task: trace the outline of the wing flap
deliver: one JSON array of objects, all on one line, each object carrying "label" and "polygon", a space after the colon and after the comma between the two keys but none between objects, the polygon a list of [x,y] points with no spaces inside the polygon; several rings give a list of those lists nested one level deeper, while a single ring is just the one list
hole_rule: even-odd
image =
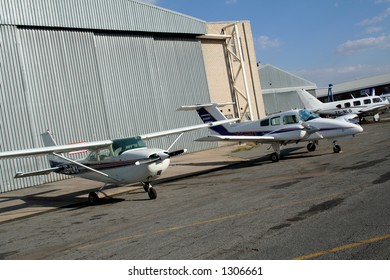
[{"label": "wing flap", "polygon": [[217,135],[213,135],[211,136],[203,137],[195,140],[197,141],[206,142],[224,141],[229,142],[252,142],[254,141],[260,143],[268,143],[277,142],[277,140],[272,136],[229,136]]}]

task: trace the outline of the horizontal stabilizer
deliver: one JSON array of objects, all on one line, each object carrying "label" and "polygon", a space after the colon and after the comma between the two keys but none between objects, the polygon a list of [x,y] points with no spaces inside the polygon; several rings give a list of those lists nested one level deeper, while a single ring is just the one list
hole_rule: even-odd
[{"label": "horizontal stabilizer", "polygon": [[138,135],[143,139],[149,139],[153,138],[160,137],[172,134],[178,134],[194,130],[216,126],[233,122],[240,120],[238,119],[228,119],[230,120],[226,120],[216,121],[208,123],[191,126],[175,129],[163,131],[141,135]]},{"label": "horizontal stabilizer", "polygon": [[182,106],[177,109],[177,111],[184,111],[199,110],[200,108],[213,107],[222,107],[227,105],[231,105],[236,104],[233,102],[228,102],[224,103],[212,103],[202,104],[188,105]]},{"label": "horizontal stabilizer", "polygon": [[52,168],[41,170],[30,172],[25,173],[23,172],[19,172],[13,177],[16,178],[23,178],[27,177],[43,175],[47,175],[51,173],[59,170],[61,168],[57,167],[53,167],[55,168]]}]

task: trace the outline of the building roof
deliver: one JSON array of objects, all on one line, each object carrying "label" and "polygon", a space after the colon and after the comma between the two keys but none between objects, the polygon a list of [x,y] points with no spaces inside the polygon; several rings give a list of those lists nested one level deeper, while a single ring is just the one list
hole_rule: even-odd
[{"label": "building roof", "polygon": [[[350,92],[358,90],[367,89],[384,85],[389,84],[390,84],[390,73],[386,73],[386,74],[379,75],[351,81],[334,85],[333,86],[332,88],[333,94],[339,94],[347,92]],[[324,89],[320,89],[316,90],[316,96],[318,97],[322,97],[327,95],[328,89],[326,88]]]},{"label": "building roof", "polygon": [[199,35],[207,33],[205,22],[201,20],[168,10],[159,7],[134,0],[27,0],[0,0],[0,25],[12,25],[42,27],[68,28],[102,30],[170,33],[193,34]]},{"label": "building roof", "polygon": [[278,92],[287,92],[291,91],[295,89],[301,89],[312,90],[317,88],[316,84],[295,75],[286,71],[280,69],[274,66],[267,64],[260,64],[258,68],[259,75],[263,94]]}]

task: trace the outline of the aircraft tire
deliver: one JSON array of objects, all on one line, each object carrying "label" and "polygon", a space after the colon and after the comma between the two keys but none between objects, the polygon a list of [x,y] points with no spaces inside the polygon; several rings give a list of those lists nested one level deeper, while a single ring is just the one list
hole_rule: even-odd
[{"label": "aircraft tire", "polygon": [[99,199],[99,198],[96,192],[90,192],[88,198],[88,199],[90,205],[94,205],[98,203]]},{"label": "aircraft tire", "polygon": [[272,153],[271,156],[271,161],[274,162],[278,162],[280,158],[278,154],[276,153]]},{"label": "aircraft tire", "polygon": [[342,148],[338,145],[334,145],[333,149],[334,153],[340,153],[341,149]]},{"label": "aircraft tire", "polygon": [[309,143],[307,146],[307,150],[310,152],[314,152],[316,149],[316,145],[313,143]]},{"label": "aircraft tire", "polygon": [[151,187],[150,187],[148,191],[149,198],[152,200],[157,198],[157,193],[155,189]]}]

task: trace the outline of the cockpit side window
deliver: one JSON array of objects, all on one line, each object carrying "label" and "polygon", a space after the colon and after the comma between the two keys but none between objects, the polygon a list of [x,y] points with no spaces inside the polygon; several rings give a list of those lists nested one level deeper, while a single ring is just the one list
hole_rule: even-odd
[{"label": "cockpit side window", "polygon": [[298,123],[297,116],[295,115],[285,115],[287,116],[283,116],[283,123],[286,124],[293,124]]},{"label": "cockpit side window", "polygon": [[111,149],[109,148],[104,148],[97,150],[90,152],[90,153],[87,158],[90,161],[101,161],[112,157]]},{"label": "cockpit side window", "polygon": [[373,98],[373,103],[377,103],[381,102],[381,99],[379,98]]},{"label": "cockpit side window", "polygon": [[260,125],[260,126],[264,127],[262,126],[269,126],[269,119],[267,118],[268,119],[261,120]]},{"label": "cockpit side window", "polygon": [[275,126],[276,125],[280,125],[281,124],[280,117],[280,116],[272,118],[271,119],[271,125]]}]

